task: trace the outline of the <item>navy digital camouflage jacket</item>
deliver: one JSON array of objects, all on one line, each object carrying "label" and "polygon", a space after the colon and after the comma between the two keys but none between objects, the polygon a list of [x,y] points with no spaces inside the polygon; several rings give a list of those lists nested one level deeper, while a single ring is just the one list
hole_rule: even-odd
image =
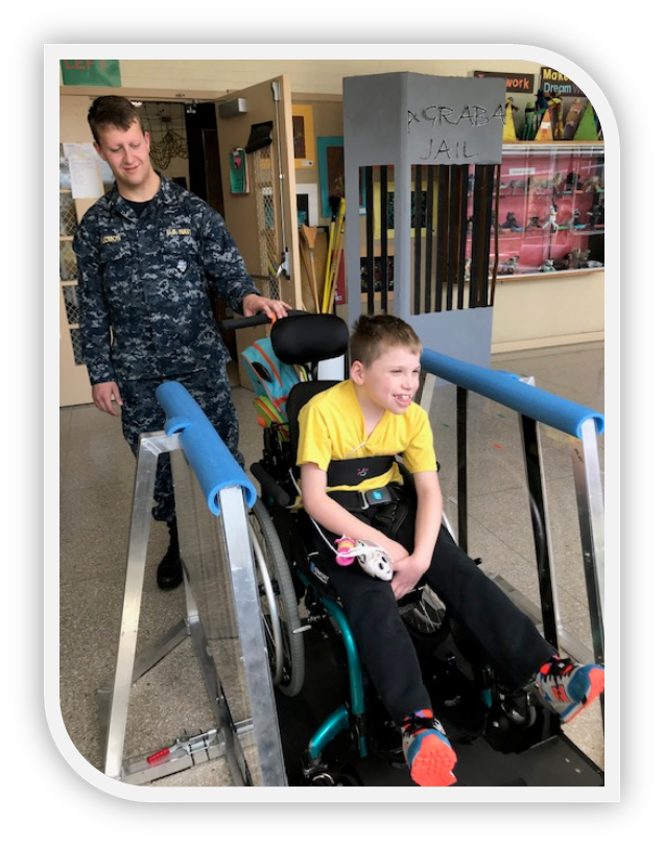
[{"label": "navy digital camouflage jacket", "polygon": [[209,293],[210,285],[235,312],[242,313],[242,299],[248,294],[258,292],[221,216],[198,197],[163,177],[159,191],[140,218],[114,187],[85,214],[74,236],[73,247],[77,258],[82,349],[91,383],[161,377],[170,377],[211,367],[222,367],[230,358],[214,319]]}]

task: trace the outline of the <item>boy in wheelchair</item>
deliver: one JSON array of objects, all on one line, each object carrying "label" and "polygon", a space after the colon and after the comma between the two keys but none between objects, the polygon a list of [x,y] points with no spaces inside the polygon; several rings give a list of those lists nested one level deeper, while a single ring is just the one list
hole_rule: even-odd
[{"label": "boy in wheelchair", "polygon": [[[319,561],[342,602],[357,641],[359,654],[388,713],[401,730],[404,754],[413,782],[423,786],[454,785],[456,756],[441,724],[434,716],[415,648],[400,615],[397,602],[418,585],[429,584],[491,662],[505,684],[516,688],[535,681],[541,697],[563,722],[571,720],[604,690],[604,669],[596,665],[582,665],[558,656],[532,623],[456,544],[441,522],[443,506],[431,428],[427,414],[413,399],[419,384],[422,345],[412,328],[400,319],[386,314],[359,318],[350,339],[350,378],[314,396],[300,412],[297,454],[303,507],[318,529],[321,553]],[[378,579],[356,564],[341,566],[361,554],[368,565],[379,563]],[[405,477],[412,477],[415,496],[406,496]],[[340,539],[348,557],[337,563]],[[402,474],[394,458],[400,454],[407,473]]]}]

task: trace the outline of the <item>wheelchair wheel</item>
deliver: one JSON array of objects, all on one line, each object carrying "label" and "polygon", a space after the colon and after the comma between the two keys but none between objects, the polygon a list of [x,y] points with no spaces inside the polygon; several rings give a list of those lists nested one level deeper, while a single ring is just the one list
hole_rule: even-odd
[{"label": "wheelchair wheel", "polygon": [[303,635],[296,597],[288,563],[283,553],[277,532],[263,502],[258,498],[250,515],[250,526],[252,542],[254,549],[258,589],[261,602],[267,648],[275,686],[286,696],[295,697],[301,690],[304,682],[305,656]]},{"label": "wheelchair wheel", "polygon": [[413,640],[431,645],[437,645],[447,638],[450,630],[447,609],[442,601],[429,587],[425,586],[418,601],[405,605],[401,610],[401,617]]},{"label": "wheelchair wheel", "polygon": [[499,701],[501,710],[510,721],[521,728],[526,729],[534,725],[537,716],[535,707],[532,703],[530,695],[525,691],[519,693],[510,695],[500,695]]}]

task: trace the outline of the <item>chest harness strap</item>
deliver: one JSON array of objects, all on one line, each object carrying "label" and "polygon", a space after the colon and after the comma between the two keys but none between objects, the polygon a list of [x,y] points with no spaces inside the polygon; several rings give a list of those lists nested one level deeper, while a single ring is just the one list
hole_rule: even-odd
[{"label": "chest harness strap", "polygon": [[[350,512],[356,513],[359,519],[376,527],[389,537],[395,537],[408,513],[410,505],[401,485],[394,483],[388,485],[361,491],[353,490],[328,490],[328,495]],[[357,485],[366,479],[377,478],[389,472],[396,459],[394,455],[355,459],[333,460],[328,467],[328,486],[333,487],[339,485]],[[310,518],[332,551],[336,551],[322,530],[314,520]]]}]

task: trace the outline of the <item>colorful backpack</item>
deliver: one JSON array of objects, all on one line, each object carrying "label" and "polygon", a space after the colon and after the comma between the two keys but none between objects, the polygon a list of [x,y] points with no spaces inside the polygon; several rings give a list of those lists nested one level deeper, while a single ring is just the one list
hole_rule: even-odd
[{"label": "colorful backpack", "polygon": [[308,379],[306,369],[300,365],[286,365],[276,357],[270,338],[255,341],[241,353],[241,361],[252,385],[255,395],[253,403],[258,415],[258,423],[265,428],[273,424],[277,425],[280,436],[285,440],[289,440],[288,423],[286,406],[289,393],[294,384]]}]

